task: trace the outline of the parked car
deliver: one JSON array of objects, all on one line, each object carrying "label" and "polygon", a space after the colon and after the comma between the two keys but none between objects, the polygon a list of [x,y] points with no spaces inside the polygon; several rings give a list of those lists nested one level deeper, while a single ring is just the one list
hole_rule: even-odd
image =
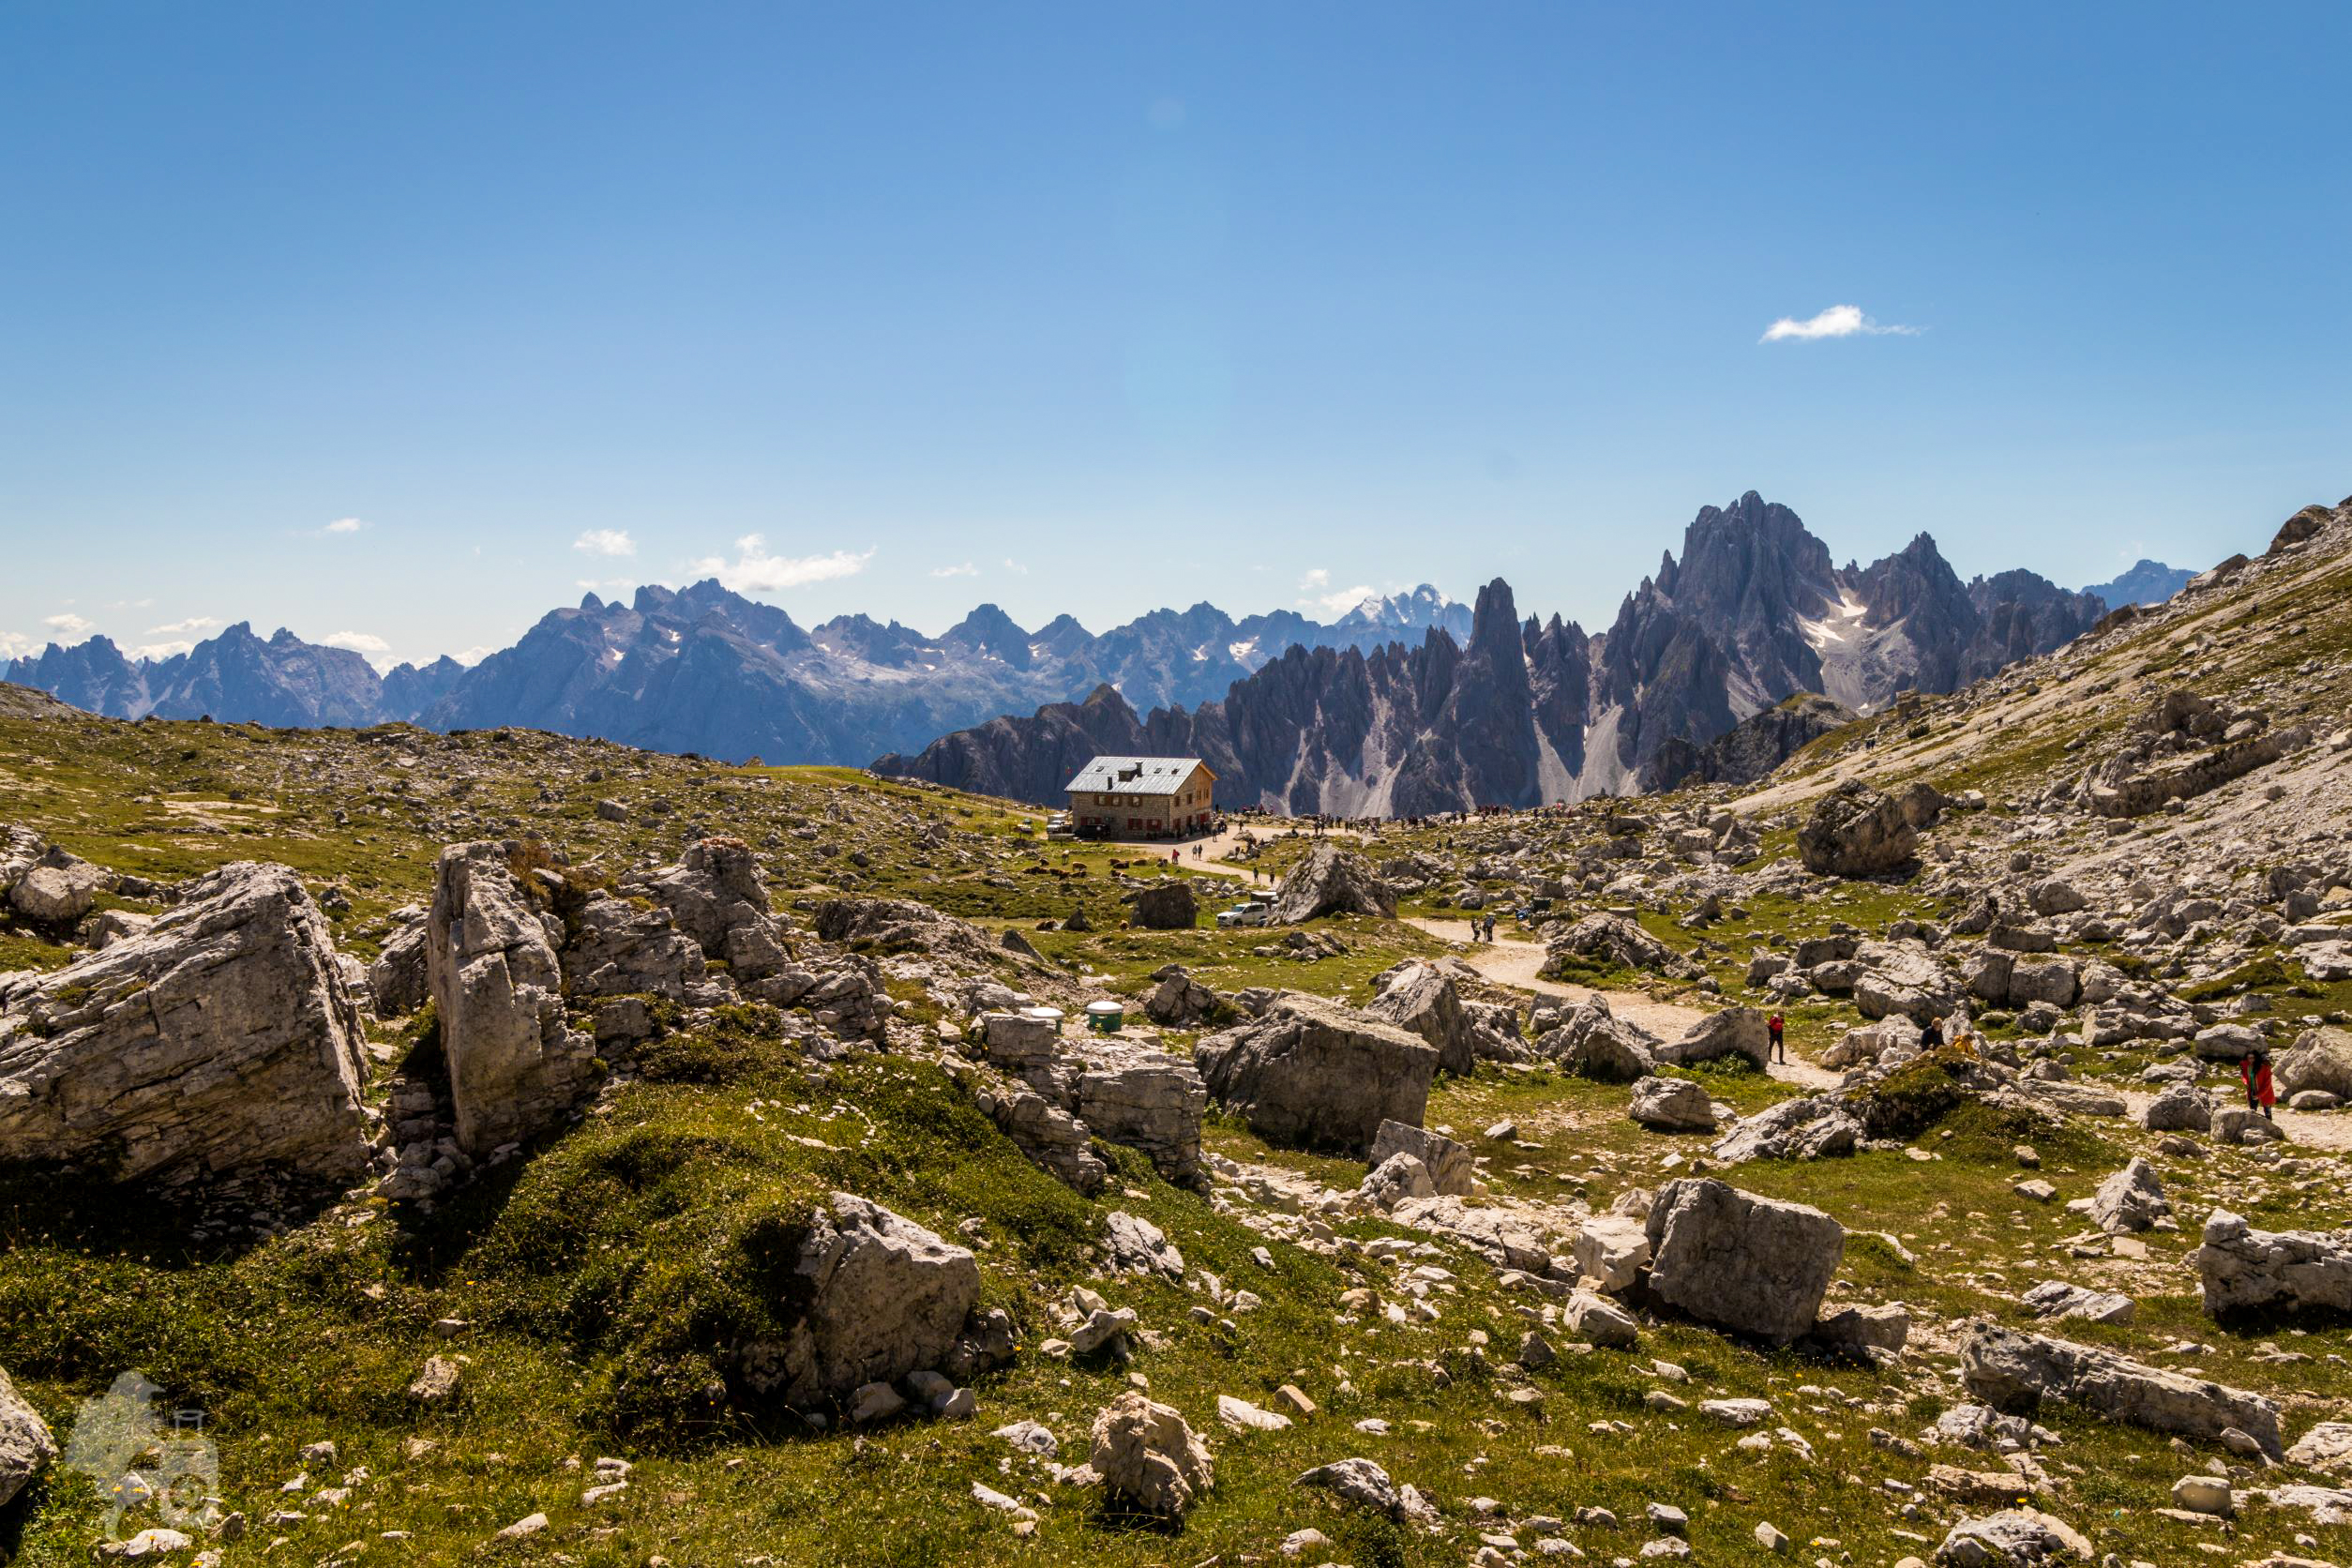
[{"label": "parked car", "polygon": [[1269,906],[1261,903],[1250,902],[1237,905],[1218,912],[1215,918],[1215,925],[1221,928],[1264,926],[1272,914]]}]

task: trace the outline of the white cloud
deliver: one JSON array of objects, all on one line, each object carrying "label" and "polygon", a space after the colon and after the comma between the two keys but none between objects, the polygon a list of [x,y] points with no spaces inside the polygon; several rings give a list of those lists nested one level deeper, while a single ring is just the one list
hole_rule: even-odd
[{"label": "white cloud", "polygon": [[861,553],[837,550],[826,554],[792,558],[769,554],[762,535],[751,534],[735,540],[737,555],[732,562],[715,556],[691,563],[689,569],[696,577],[715,577],[726,587],[739,593],[773,592],[852,576],[862,572],[875,552],[872,548]]},{"label": "white cloud", "polygon": [[972,562],[968,561],[960,565],[931,568],[929,573],[931,577],[939,579],[968,577],[976,577],[980,575],[979,568]]},{"label": "white cloud", "polygon": [[0,632],[0,658],[11,658],[30,655],[38,651],[41,645],[39,641],[21,633],[9,632]]},{"label": "white cloud", "polygon": [[1024,576],[1028,575],[1029,569],[1026,565],[1018,562],[1011,558],[1005,558],[1003,563],[1003,568],[1011,574]]},{"label": "white cloud", "polygon": [[147,627],[149,635],[169,637],[216,628],[225,625],[220,618],[210,616],[194,616],[181,621]]},{"label": "white cloud", "polygon": [[610,557],[634,556],[637,549],[635,542],[626,530],[597,529],[582,532],[573,542],[573,549],[583,553]]},{"label": "white cloud", "polygon": [[1870,319],[1857,305],[1834,305],[1803,321],[1785,317],[1775,321],[1766,331],[1759,341],[1805,340],[1846,338],[1860,335],[1875,335],[1919,336],[1920,328],[1897,324],[1881,324]]},{"label": "white cloud", "polygon": [[72,612],[63,612],[44,618],[42,625],[68,637],[80,636],[91,630],[96,623]]},{"label": "white cloud", "polygon": [[1326,568],[1314,568],[1305,573],[1299,585],[1301,596],[1297,602],[1303,608],[1318,609],[1330,617],[1342,615],[1369,598],[1378,597],[1377,590],[1368,585],[1350,586],[1334,590],[1331,588],[1331,573]]},{"label": "white cloud", "polygon": [[331,521],[314,532],[319,536],[337,536],[355,535],[370,525],[365,520],[354,517],[347,517]]},{"label": "white cloud", "polygon": [[191,651],[194,644],[187,640],[174,640],[135,646],[125,650],[126,656],[134,660],[160,660]]},{"label": "white cloud", "polygon": [[471,668],[498,650],[491,645],[477,645],[448,656],[456,662],[464,667]]},{"label": "white cloud", "polygon": [[321,640],[324,645],[361,652],[365,654],[381,654],[388,651],[391,645],[381,637],[361,632],[345,630],[332,633]]}]

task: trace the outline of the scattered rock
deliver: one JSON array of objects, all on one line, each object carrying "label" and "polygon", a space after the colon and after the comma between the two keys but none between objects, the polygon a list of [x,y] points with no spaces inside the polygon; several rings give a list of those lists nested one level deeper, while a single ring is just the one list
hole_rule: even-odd
[{"label": "scattered rock", "polygon": [[1646,1226],[1652,1255],[1649,1288],[1653,1298],[1705,1321],[1785,1346],[1809,1331],[1843,1253],[1845,1229],[1828,1215],[1804,1205],[1759,1198],[1710,1179],[1682,1179],[1661,1188]]},{"label": "scattered rock", "polygon": [[1139,1392],[1129,1391],[1115,1398],[1098,1413],[1092,1429],[1091,1467],[1101,1479],[1108,1495],[1143,1512],[1169,1517],[1181,1515],[1214,1485],[1212,1453],[1174,1408],[1154,1402]]}]

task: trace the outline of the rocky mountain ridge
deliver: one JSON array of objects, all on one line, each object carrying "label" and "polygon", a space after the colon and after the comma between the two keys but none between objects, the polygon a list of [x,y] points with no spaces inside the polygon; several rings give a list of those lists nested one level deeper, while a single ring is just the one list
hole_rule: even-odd
[{"label": "rocky mountain ridge", "polygon": [[2063,644],[2099,622],[2109,607],[2021,570],[1962,582],[1925,534],[1872,566],[1838,565],[1793,511],[1749,491],[1726,507],[1704,507],[1686,530],[1683,548],[1625,598],[1611,627],[1596,636],[1557,618],[1519,620],[1510,587],[1499,579],[1479,593],[1466,644],[1438,627],[1415,646],[1295,651],[1233,686],[1222,701],[1138,714],[1122,692],[1106,691],[944,737],[917,756],[883,755],[876,770],[1044,803],[1054,800],[1083,748],[1202,757],[1219,776],[1219,803],[1294,813],[1410,816],[1490,805],[1526,806],[1631,792],[1680,778],[1673,768],[1748,718],[1799,693],[1821,693],[1852,711],[1871,711],[1907,688],[1944,692]]},{"label": "rocky mountain ridge", "polygon": [[277,727],[362,726],[399,719],[438,730],[518,726],[731,759],[857,764],[886,747],[913,747],[997,713],[1070,696],[1109,681],[1146,703],[1199,704],[1294,646],[1369,646],[1439,627],[1467,634],[1470,611],[1427,585],[1389,597],[1368,599],[1327,626],[1287,610],[1236,619],[1211,604],[1153,611],[1097,636],[1066,613],[1033,633],[987,603],[938,637],[850,614],[805,630],[786,612],[704,580],[682,590],[643,586],[626,603],[589,594],[576,606],[550,611],[515,644],[468,668],[448,657],[378,673],[358,652],[307,642],[283,628],[264,640],[244,622],[166,659],[132,659],[105,636],[0,663],[0,677],[109,716],[249,720]]}]

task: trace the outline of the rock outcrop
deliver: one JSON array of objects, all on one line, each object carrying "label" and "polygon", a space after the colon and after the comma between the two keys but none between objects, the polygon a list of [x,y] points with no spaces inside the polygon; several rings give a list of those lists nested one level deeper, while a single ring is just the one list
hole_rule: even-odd
[{"label": "rock outcrop", "polygon": [[782,1341],[756,1346],[746,1356],[745,1378],[751,1387],[797,1406],[840,1398],[869,1382],[889,1382],[940,1364],[955,1348],[979,1293],[979,1272],[973,1254],[878,1204],[838,1190],[816,1209],[792,1267],[792,1294],[806,1308]]},{"label": "rock outcrop", "polygon": [[2273,1459],[2281,1455],[2278,1406],[2267,1397],[2132,1361],[2112,1351],[2047,1337],[2021,1334],[1982,1322],[1972,1330],[1962,1349],[1962,1381],[1970,1392],[2003,1412],[2029,1416],[2046,1397],[2073,1403],[2106,1419],[2207,1440],[2219,1440],[2229,1429],[2242,1432]]},{"label": "rock outcrop", "polygon": [[1855,878],[1879,876],[1901,870],[1915,859],[1917,848],[1917,826],[1900,802],[1859,779],[1848,779],[1822,797],[1799,830],[1797,844],[1804,867],[1818,875]]},{"label": "rock outcrop", "polygon": [[1422,1123],[1439,1053],[1422,1039],[1390,1024],[1313,996],[1285,992],[1259,1018],[1199,1042],[1195,1058],[1211,1097],[1241,1113],[1256,1132],[1273,1141],[1360,1153],[1368,1148],[1384,1121]]},{"label": "rock outcrop", "polygon": [[1636,1080],[1632,1087],[1627,1114],[1631,1120],[1652,1130],[1667,1132],[1712,1131],[1716,1123],[1711,1098],[1701,1084],[1687,1079],[1649,1077]]},{"label": "rock outcrop", "polygon": [[1454,978],[1429,963],[1410,962],[1384,979],[1381,993],[1364,1008],[1368,1015],[1393,1023],[1425,1039],[1439,1052],[1438,1070],[1460,1076],[1470,1074],[1480,1061],[1511,1060],[1525,1055],[1520,1041],[1489,1026],[1464,1004]]},{"label": "rock outcrop", "polygon": [[35,1475],[57,1456],[55,1440],[40,1415],[19,1393],[4,1369],[0,1369],[0,1508],[5,1508]]},{"label": "rock outcrop", "polygon": [[1863,1123],[1837,1095],[1813,1095],[1788,1099],[1740,1122],[1710,1149],[1713,1156],[1732,1165],[1759,1159],[1802,1160],[1852,1155],[1865,1134]]},{"label": "rock outcrop", "polygon": [[1385,1119],[1377,1129],[1367,1158],[1377,1168],[1398,1153],[1408,1154],[1425,1170],[1435,1195],[1464,1197],[1471,1195],[1475,1180],[1475,1159],[1469,1147],[1459,1141],[1419,1125]]},{"label": "rock outcrop", "polygon": [[1760,1198],[1709,1179],[1682,1179],[1668,1184],[1657,1193],[1645,1229],[1651,1252],[1649,1288],[1652,1297],[1696,1319],[1781,1346],[1809,1332],[1843,1254],[1845,1229],[1831,1216],[1804,1205]]},{"label": "rock outcrop", "polygon": [[1153,1402],[1141,1393],[1131,1390],[1117,1396],[1097,1414],[1092,1429],[1090,1463],[1110,1498],[1148,1514],[1172,1517],[1186,1512],[1214,1484],[1212,1452],[1173,1407]]},{"label": "rock outcrop", "polygon": [[2352,1244],[2341,1236],[2313,1231],[2272,1232],[2254,1229],[2243,1217],[2218,1208],[2206,1219],[2200,1246],[2190,1257],[2199,1273],[2205,1307],[2209,1314],[2266,1307],[2293,1311],[2352,1310]]},{"label": "rock outcrop", "polygon": [[187,1180],[280,1168],[323,1180],[351,1180],[367,1168],[369,1127],[359,1099],[367,1075],[363,1027],[323,915],[290,868],[241,862],[199,878],[148,930],[50,973],[0,976],[0,1158],[86,1168],[122,1179]]},{"label": "rock outcrop", "polygon": [[1635,922],[1621,915],[1603,912],[1587,915],[1546,937],[1546,957],[1538,974],[1545,978],[1573,977],[1576,966],[1571,961],[1579,958],[1678,979],[1696,980],[1701,976],[1696,965]]},{"label": "rock outcrop", "polygon": [[1736,1006],[1711,1013],[1675,1040],[1658,1045],[1651,1053],[1656,1060],[1672,1065],[1686,1066],[1733,1056],[1743,1057],[1760,1071],[1767,1065],[1771,1042],[1769,1020],[1764,1012],[1753,1007]]},{"label": "rock outcrop", "polygon": [[1278,924],[1299,924],[1322,915],[1335,913],[1394,917],[1396,906],[1395,896],[1364,857],[1333,842],[1319,845],[1285,876],[1277,889],[1272,917]]},{"label": "rock outcrop", "polygon": [[438,860],[428,942],[430,985],[436,1003],[459,1145],[476,1158],[559,1126],[594,1084],[594,1040],[567,1024],[557,949],[565,937],[561,922],[533,906],[499,842],[480,841],[448,847]]}]

